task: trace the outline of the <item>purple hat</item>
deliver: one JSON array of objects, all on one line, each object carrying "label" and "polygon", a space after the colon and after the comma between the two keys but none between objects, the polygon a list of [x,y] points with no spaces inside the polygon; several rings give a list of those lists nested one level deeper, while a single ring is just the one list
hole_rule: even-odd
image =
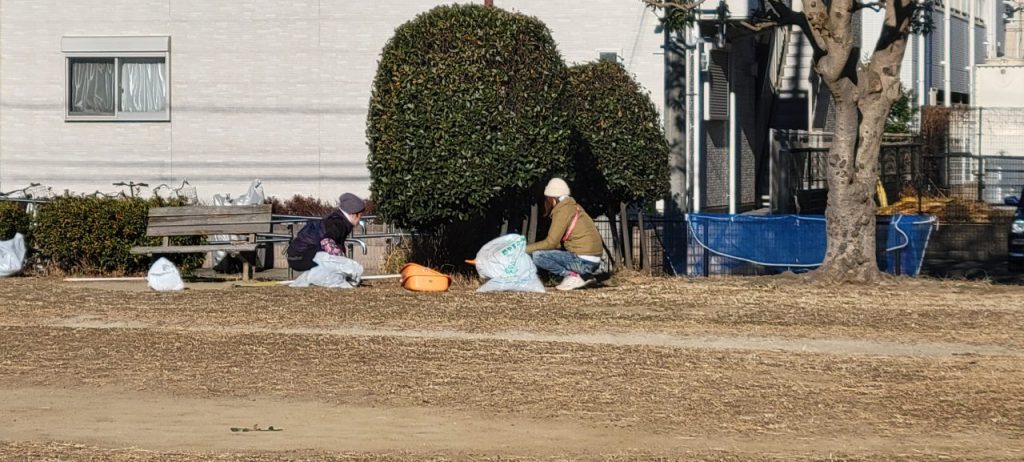
[{"label": "purple hat", "polygon": [[349,193],[345,193],[338,198],[338,207],[343,211],[349,214],[362,213],[365,209],[365,202],[356,195]]}]

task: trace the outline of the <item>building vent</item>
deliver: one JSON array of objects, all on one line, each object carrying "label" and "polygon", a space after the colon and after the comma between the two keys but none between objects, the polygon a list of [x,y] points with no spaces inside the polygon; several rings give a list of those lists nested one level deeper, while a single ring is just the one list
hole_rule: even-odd
[{"label": "building vent", "polygon": [[615,63],[619,63],[620,61],[619,53],[615,51],[599,51],[599,61],[606,61]]},{"label": "building vent", "polygon": [[729,110],[728,102],[730,89],[729,86],[729,54],[724,51],[712,50],[709,55],[708,77],[709,85],[707,97],[707,120],[728,120],[729,116]]}]

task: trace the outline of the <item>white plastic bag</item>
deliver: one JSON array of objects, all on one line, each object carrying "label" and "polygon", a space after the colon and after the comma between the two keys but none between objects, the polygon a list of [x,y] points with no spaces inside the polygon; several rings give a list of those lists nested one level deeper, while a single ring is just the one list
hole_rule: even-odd
[{"label": "white plastic bag", "polygon": [[497,238],[487,243],[481,248],[476,257],[476,267],[479,274],[489,280],[476,291],[481,292],[516,291],[527,292],[544,292],[544,287],[537,274],[537,270],[530,256],[525,253],[526,239],[523,235],[509,234]]},{"label": "white plastic bag", "polygon": [[17,232],[12,239],[4,241],[0,241],[0,277],[5,277],[13,275],[21,271],[26,253],[26,249],[23,235]]},{"label": "white plastic bag", "polygon": [[[230,194],[224,197],[217,195],[213,195],[213,206],[238,206],[257,205],[262,204],[265,200],[265,195],[261,184],[261,180],[255,179],[251,183],[246,194],[244,194],[233,200],[230,198]],[[242,239],[242,236],[228,235],[210,235],[207,240],[215,242],[225,242]],[[218,266],[223,259],[227,256],[228,252],[223,250],[213,252],[213,266]],[[262,262],[262,257],[257,259]]]},{"label": "white plastic bag", "polygon": [[364,270],[360,263],[343,256],[334,256],[324,252],[317,252],[312,260],[318,265],[303,273],[290,284],[291,287],[308,287],[312,285],[331,288],[352,288],[358,285]]},{"label": "white plastic bag", "polygon": [[265,196],[260,179],[256,179],[252,181],[246,194],[238,197],[233,203],[233,205],[241,206],[262,204],[265,200]]},{"label": "white plastic bag", "polygon": [[165,258],[161,257],[151,267],[148,273],[147,280],[149,287],[157,291],[179,291],[184,289],[184,284],[176,267],[169,261]]}]

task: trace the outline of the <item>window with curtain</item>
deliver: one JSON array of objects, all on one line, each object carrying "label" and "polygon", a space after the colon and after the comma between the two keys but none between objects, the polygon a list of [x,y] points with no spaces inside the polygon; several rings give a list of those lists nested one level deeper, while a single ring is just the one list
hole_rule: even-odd
[{"label": "window with curtain", "polygon": [[[169,121],[170,107],[168,69],[168,54],[164,52],[135,52],[115,53],[95,52],[91,49],[87,52],[67,53],[67,106],[65,120],[70,121]],[[91,44],[95,42],[70,42],[73,44],[82,43]]]},{"label": "window with curtain", "polygon": [[124,112],[164,112],[167,107],[167,94],[166,67],[163,58],[134,58],[120,60],[120,110]]},{"label": "window with curtain", "polygon": [[114,97],[115,85],[114,70],[114,59],[73,59],[70,64],[70,111],[75,114],[90,115],[114,115]]}]

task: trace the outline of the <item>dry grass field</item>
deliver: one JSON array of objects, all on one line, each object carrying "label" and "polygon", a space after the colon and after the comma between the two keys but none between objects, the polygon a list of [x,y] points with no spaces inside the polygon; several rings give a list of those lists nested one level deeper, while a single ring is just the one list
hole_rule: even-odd
[{"label": "dry grass field", "polygon": [[1024,460],[1024,288],[973,282],[894,279],[878,286],[812,287],[797,278],[685,279],[618,277],[605,287],[569,293],[525,294],[476,294],[466,282],[443,294],[410,293],[384,281],[349,291],[223,285],[171,294],[143,291],[144,283],[73,284],[54,279],[12,278],[0,282],[0,460],[174,461],[493,460]]}]

